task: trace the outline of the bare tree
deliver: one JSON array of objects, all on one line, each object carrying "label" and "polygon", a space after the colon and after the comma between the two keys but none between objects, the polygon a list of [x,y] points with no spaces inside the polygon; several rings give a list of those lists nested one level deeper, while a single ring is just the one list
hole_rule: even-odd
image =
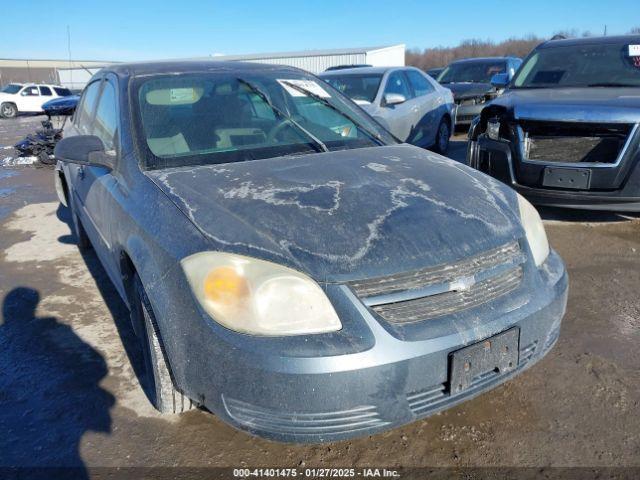
[{"label": "bare tree", "polygon": [[511,38],[505,41],[497,43],[490,40],[471,39],[463,40],[457,47],[438,47],[423,50],[413,49],[408,50],[406,56],[406,63],[425,70],[431,68],[446,66],[453,61],[464,58],[484,56],[511,56],[524,57],[536,46],[545,40],[545,39],[531,35],[521,38]]}]

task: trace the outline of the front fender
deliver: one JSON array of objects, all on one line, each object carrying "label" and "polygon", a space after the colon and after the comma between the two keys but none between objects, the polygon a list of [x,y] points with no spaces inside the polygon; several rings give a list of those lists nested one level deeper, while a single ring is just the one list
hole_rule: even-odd
[{"label": "front fender", "polygon": [[469,141],[473,141],[477,140],[478,136],[480,133],[479,129],[481,121],[481,115],[477,115],[471,122],[470,127],[468,133],[468,137]]}]

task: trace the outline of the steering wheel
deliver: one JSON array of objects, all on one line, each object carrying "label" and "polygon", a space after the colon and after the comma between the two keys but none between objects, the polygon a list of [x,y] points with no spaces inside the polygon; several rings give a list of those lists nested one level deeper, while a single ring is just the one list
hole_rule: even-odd
[{"label": "steering wheel", "polygon": [[283,118],[282,120],[270,129],[267,135],[267,143],[274,143],[279,139],[277,138],[285,129],[285,128],[289,127],[292,122],[288,118]]}]

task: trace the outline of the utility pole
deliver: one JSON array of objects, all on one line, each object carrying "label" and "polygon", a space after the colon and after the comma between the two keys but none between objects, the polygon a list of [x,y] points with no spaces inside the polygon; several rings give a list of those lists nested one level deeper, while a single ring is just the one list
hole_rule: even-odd
[{"label": "utility pole", "polygon": [[604,28],[604,36],[607,36],[607,26],[605,23]]},{"label": "utility pole", "polygon": [[70,31],[70,27],[71,26],[67,25],[68,48],[69,67],[70,83],[73,88],[73,79],[72,75],[73,75],[72,65],[71,48]]}]

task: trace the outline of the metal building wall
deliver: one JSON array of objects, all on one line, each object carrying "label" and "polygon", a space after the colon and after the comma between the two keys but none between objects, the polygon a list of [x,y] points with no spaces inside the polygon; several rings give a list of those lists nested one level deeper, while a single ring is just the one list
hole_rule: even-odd
[{"label": "metal building wall", "polygon": [[279,57],[252,59],[248,58],[246,61],[261,63],[279,64],[297,67],[316,74],[321,72],[332,66],[356,64],[362,64],[366,63],[366,53],[360,53],[358,54],[324,55],[320,56],[311,56],[305,57],[301,56],[295,57]]},{"label": "metal building wall", "polygon": [[9,83],[49,83],[58,84],[58,75],[55,68],[25,67],[4,67],[0,66],[0,86],[3,86]]}]

